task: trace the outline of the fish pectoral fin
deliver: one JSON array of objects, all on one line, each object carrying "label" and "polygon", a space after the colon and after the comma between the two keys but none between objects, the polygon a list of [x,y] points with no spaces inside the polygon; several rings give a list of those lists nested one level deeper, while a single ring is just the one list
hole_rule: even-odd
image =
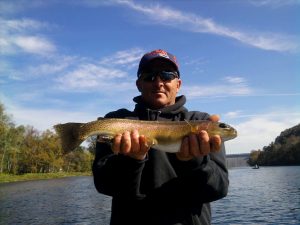
[{"label": "fish pectoral fin", "polygon": [[145,135],[146,141],[148,146],[151,147],[158,144],[158,141],[154,138],[150,138],[146,136]]},{"label": "fish pectoral fin", "polygon": [[114,135],[112,134],[99,134],[97,138],[97,141],[103,143],[111,143],[114,137]]}]

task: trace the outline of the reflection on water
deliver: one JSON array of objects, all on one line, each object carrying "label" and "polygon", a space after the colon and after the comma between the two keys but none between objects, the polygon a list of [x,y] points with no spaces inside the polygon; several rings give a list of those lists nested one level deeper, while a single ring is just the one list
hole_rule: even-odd
[{"label": "reflection on water", "polygon": [[[69,178],[39,181],[22,182],[6,184],[0,184],[0,225],[30,224],[31,225],[73,224],[84,225],[105,225],[109,224],[111,199],[108,197],[97,193],[94,187],[92,177],[73,177]],[[265,225],[270,224],[300,224],[300,166],[292,167],[262,167],[258,170],[254,170],[248,167],[240,168],[234,168],[230,170],[230,187],[228,197],[213,203],[213,225],[222,225],[261,224]]]}]

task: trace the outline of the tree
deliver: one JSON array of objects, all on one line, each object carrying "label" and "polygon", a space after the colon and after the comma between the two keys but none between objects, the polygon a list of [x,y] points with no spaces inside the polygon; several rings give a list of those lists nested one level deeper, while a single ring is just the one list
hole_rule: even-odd
[{"label": "tree", "polygon": [[14,174],[33,173],[40,173],[57,172],[63,170],[70,172],[86,172],[91,170],[91,166],[94,156],[94,152],[96,140],[95,137],[88,140],[89,148],[80,147],[66,155],[63,153],[58,135],[49,130],[42,132],[40,132],[31,126],[23,126],[23,125],[16,127],[11,118],[5,111],[4,105],[0,103],[0,173],[10,173]]},{"label": "tree", "polygon": [[295,126],[284,131],[269,145],[264,147],[262,152],[258,156],[257,160],[258,164],[263,165],[269,166],[274,165],[300,165],[300,124]]},{"label": "tree", "polygon": [[0,104],[0,158],[0,173],[3,173],[5,169],[5,162],[8,156],[9,152],[12,147],[11,134],[13,134],[12,130],[10,129],[13,129],[15,125],[12,122],[11,117],[6,114],[5,111],[4,105],[1,103]]},{"label": "tree", "polygon": [[252,150],[250,154],[249,158],[247,162],[250,166],[253,166],[260,163],[258,163],[258,158],[261,153],[261,150]]}]

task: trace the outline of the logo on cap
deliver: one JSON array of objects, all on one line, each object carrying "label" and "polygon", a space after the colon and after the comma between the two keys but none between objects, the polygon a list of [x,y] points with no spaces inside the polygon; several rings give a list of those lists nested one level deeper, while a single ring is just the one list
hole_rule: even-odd
[{"label": "logo on cap", "polygon": [[179,75],[179,66],[177,60],[175,56],[171,54],[166,51],[161,49],[156,49],[158,50],[155,50],[145,54],[142,58],[139,65],[138,71],[137,73],[139,77],[140,73],[145,66],[152,60],[156,58],[164,58],[168,60],[173,63],[176,68],[176,69]]},{"label": "logo on cap", "polygon": [[159,57],[157,56],[163,57],[169,59],[175,63],[178,68],[178,65],[177,60],[175,56],[171,55],[167,52],[163,50],[159,49],[157,50],[155,50],[147,54],[150,57]]}]

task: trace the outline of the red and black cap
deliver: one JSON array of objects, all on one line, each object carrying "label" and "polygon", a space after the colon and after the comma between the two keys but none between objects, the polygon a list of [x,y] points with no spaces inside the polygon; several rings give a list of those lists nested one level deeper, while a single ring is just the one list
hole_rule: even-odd
[{"label": "red and black cap", "polygon": [[161,58],[166,60],[172,63],[175,67],[177,71],[179,78],[180,76],[179,69],[179,65],[175,56],[171,54],[166,51],[159,49],[147,53],[142,57],[140,61],[139,66],[137,73],[138,78],[139,77],[144,68],[148,65],[148,63],[154,59]]}]

